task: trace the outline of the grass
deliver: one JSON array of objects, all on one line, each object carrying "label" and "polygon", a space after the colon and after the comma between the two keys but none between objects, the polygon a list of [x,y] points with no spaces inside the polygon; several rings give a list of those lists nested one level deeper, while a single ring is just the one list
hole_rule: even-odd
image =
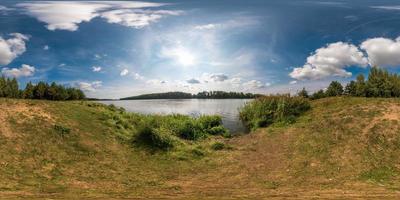
[{"label": "grass", "polygon": [[[227,197],[235,199],[286,198],[325,198],[344,199],[357,197],[362,198],[395,199],[399,197],[400,184],[400,99],[376,99],[335,97],[311,101],[309,110],[300,115],[293,115],[295,120],[290,123],[275,121],[266,128],[259,128],[249,134],[231,138],[223,138],[224,132],[212,130],[221,128],[218,117],[189,118],[182,115],[152,116],[127,113],[122,109],[116,107],[87,102],[59,102],[0,99],[0,133],[0,198],[58,198],[71,199],[94,198],[106,199],[117,198],[137,198],[226,199]],[[197,130],[185,134],[186,129]],[[71,130],[66,135],[64,130]],[[250,111],[248,116],[253,116]]]},{"label": "grass", "polygon": [[295,118],[299,116],[306,111],[310,109],[310,104],[309,100],[301,97],[292,97],[289,95],[272,95],[258,98],[246,104],[240,111],[240,117],[243,122],[250,128],[254,130],[261,127],[265,127],[277,122],[282,123],[290,123],[294,122]]}]

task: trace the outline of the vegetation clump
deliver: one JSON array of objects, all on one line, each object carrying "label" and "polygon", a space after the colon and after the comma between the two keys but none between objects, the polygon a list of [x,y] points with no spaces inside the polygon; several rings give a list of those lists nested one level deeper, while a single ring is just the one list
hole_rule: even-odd
[{"label": "vegetation clump", "polygon": [[54,130],[55,130],[62,136],[64,136],[70,133],[71,131],[71,129],[67,127],[57,124],[54,125]]},{"label": "vegetation clump", "polygon": [[165,115],[146,115],[135,113],[129,113],[124,110],[112,105],[107,106],[95,103],[88,103],[88,107],[103,107],[104,113],[101,119],[105,121],[110,125],[115,127],[121,132],[116,134],[122,139],[131,141],[133,144],[144,145],[154,149],[167,150],[204,139],[212,135],[226,136],[229,132],[222,125],[222,120],[220,116],[201,116],[196,118],[184,115],[177,114]]},{"label": "vegetation clump", "polygon": [[367,97],[381,97],[385,98],[396,97],[400,97],[400,75],[393,73],[389,73],[387,70],[376,67],[372,67],[366,81],[363,74],[358,75],[356,79],[351,81],[344,87],[337,81],[332,81],[328,87],[326,91],[320,90],[316,92],[309,96],[308,94],[304,87],[298,94],[298,96],[306,97],[310,97],[312,99],[319,99],[327,97],[342,96]]},{"label": "vegetation clump", "polygon": [[244,122],[246,126],[254,130],[255,129],[261,127],[265,127],[273,123],[278,122],[293,122],[295,118],[310,109],[310,103],[308,99],[301,97],[293,97],[289,95],[272,95],[259,98],[246,104],[240,111],[240,119]]},{"label": "vegetation clump", "polygon": [[54,82],[50,85],[44,82],[40,82],[35,85],[30,82],[27,84],[24,90],[20,90],[17,80],[15,78],[11,79],[10,78],[0,77],[0,97],[13,98],[33,99],[58,100],[78,100],[85,99],[85,95],[80,89],[74,88],[69,88],[62,85],[57,84]]}]

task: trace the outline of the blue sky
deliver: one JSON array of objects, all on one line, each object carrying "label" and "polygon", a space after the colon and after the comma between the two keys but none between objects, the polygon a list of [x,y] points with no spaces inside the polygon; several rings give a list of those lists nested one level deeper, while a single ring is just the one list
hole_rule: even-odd
[{"label": "blue sky", "polygon": [[269,93],[295,92],[303,87],[313,91],[324,88],[334,79],[346,83],[360,73],[367,74],[371,66],[385,67],[392,72],[399,72],[400,56],[400,3],[393,1],[372,1],[364,0],[346,1],[254,0],[250,1],[236,0],[203,1],[175,0],[166,1],[0,1],[0,8],[0,71],[4,76],[16,77],[23,86],[27,81],[37,82],[43,80],[48,82],[55,81],[66,85],[83,89],[88,96],[102,98],[116,98],[152,92],[181,91],[196,93],[205,90],[218,90]]}]

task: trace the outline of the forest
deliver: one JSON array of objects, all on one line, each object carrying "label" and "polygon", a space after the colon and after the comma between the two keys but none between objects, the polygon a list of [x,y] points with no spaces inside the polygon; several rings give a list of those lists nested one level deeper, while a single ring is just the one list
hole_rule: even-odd
[{"label": "forest", "polygon": [[49,85],[48,83],[44,82],[39,82],[35,85],[29,82],[23,90],[19,89],[18,81],[14,78],[8,78],[4,77],[0,77],[0,97],[12,98],[31,99],[59,100],[78,100],[85,99],[84,93],[79,89],[70,87],[66,87],[62,85],[57,84],[54,82]]},{"label": "forest", "polygon": [[248,93],[236,92],[212,91],[204,91],[196,94],[187,93],[183,92],[172,92],[160,93],[144,94],[142,95],[123,98],[120,99],[123,100],[128,100],[149,99],[189,99],[193,98],[202,99],[230,99],[228,98],[234,99],[232,98],[239,99],[249,99],[259,97],[263,95],[257,94]]},{"label": "forest", "polygon": [[297,95],[307,98],[314,99],[318,99],[326,97],[341,96],[366,97],[381,97],[385,98],[396,97],[400,97],[400,76],[395,73],[389,73],[386,69],[382,69],[377,67],[372,67],[370,71],[367,79],[365,79],[364,75],[360,74],[355,78],[357,79],[351,81],[343,87],[343,85],[337,81],[332,81],[328,87],[325,91],[321,89],[310,95],[308,93],[304,87]]}]

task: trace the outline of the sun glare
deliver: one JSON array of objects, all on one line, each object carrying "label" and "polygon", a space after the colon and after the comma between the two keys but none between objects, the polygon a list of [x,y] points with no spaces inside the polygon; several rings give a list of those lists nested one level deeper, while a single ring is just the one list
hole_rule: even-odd
[{"label": "sun glare", "polygon": [[193,55],[188,51],[184,49],[179,49],[177,53],[177,61],[181,64],[185,66],[187,66],[194,65],[195,61],[195,59]]}]

